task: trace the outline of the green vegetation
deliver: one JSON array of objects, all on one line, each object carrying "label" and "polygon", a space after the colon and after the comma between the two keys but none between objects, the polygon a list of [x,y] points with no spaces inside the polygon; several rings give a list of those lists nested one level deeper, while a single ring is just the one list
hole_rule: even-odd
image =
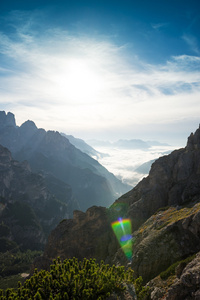
[{"label": "green vegetation", "polygon": [[186,218],[190,216],[195,214],[200,208],[200,203],[198,203],[191,207],[184,207],[180,209],[176,209],[175,207],[169,207],[169,209],[163,211],[161,210],[160,212],[161,214],[159,218],[161,224],[158,228],[157,226],[157,230],[159,230],[163,228],[168,225],[178,221]]},{"label": "green vegetation", "polygon": [[184,264],[185,264],[185,266],[195,258],[196,254],[195,254],[191,256],[186,258],[186,259],[179,261],[177,261],[177,262],[173,264],[164,271],[160,273],[160,276],[162,280],[166,280],[167,279],[171,276],[175,275],[176,269],[181,263]]},{"label": "green vegetation", "polygon": [[14,275],[24,272],[29,272],[30,266],[33,261],[35,257],[39,256],[42,252],[40,251],[35,251],[27,250],[26,252],[22,252],[18,250],[15,252],[11,251],[11,252],[8,251],[4,253],[0,253],[0,276],[2,277]]},{"label": "green vegetation", "polygon": [[38,272],[36,268],[32,277],[26,280],[24,284],[19,283],[17,290],[11,289],[7,289],[6,291],[0,290],[0,300],[9,299],[64,299],[75,299],[73,300],[83,299],[96,300],[105,299],[115,292],[118,295],[126,289],[125,284],[131,284],[136,283],[136,290],[140,298],[148,292],[142,285],[142,279],[140,278],[134,281],[133,274],[133,270],[129,269],[125,271],[123,266],[120,267],[105,265],[103,261],[98,265],[94,259],[79,261],[76,258],[65,260],[62,263],[59,257],[58,259],[54,261],[50,268],[50,272],[48,271],[42,270]]},{"label": "green vegetation", "polygon": [[145,287],[141,284],[143,284],[143,280],[141,276],[139,276],[134,282],[135,289],[137,297],[137,300],[140,300],[147,299],[147,298],[149,295],[149,289],[151,288],[147,287]]}]

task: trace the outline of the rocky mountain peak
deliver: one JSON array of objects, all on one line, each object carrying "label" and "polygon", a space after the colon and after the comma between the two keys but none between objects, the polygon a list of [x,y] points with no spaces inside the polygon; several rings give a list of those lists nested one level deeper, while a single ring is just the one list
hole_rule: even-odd
[{"label": "rocky mountain peak", "polygon": [[196,149],[200,150],[200,125],[199,123],[199,127],[194,134],[192,132],[191,134],[188,138],[188,140],[186,148],[188,150],[198,150]]},{"label": "rocky mountain peak", "polygon": [[21,137],[22,137],[22,140],[26,141],[28,139],[36,133],[37,129],[37,127],[33,121],[27,120],[29,121],[24,122],[20,127],[19,129]]},{"label": "rocky mountain peak", "polygon": [[5,111],[0,111],[0,127],[2,128],[7,126],[11,126],[16,127],[15,117],[13,113],[9,112],[8,111],[7,115]]},{"label": "rocky mountain peak", "polygon": [[29,120],[25,121],[20,127],[22,129],[29,129],[36,130],[37,128],[37,127],[33,121]]}]

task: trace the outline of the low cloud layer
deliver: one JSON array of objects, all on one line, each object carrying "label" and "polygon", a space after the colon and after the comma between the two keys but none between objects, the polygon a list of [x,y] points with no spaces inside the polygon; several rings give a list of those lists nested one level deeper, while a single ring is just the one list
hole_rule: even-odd
[{"label": "low cloud layer", "polygon": [[[111,172],[120,179],[124,182],[134,187],[140,180],[148,175],[151,164],[149,162],[154,160],[173,151],[174,150],[179,148],[177,144],[177,147],[167,146],[158,146],[152,147],[148,149],[143,150],[137,149],[121,149],[114,147],[115,148],[109,147],[97,147],[96,149],[100,152],[109,155],[107,156],[101,156],[98,161],[104,166]],[[147,166],[140,168],[142,164],[146,164]]]}]

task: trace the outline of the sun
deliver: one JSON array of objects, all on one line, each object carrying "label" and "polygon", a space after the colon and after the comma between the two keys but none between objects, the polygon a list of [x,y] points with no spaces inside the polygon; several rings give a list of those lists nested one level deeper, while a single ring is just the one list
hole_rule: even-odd
[{"label": "sun", "polygon": [[101,77],[92,65],[90,61],[82,59],[75,59],[71,58],[63,66],[61,71],[59,75],[59,82],[60,88],[63,94],[71,100],[73,100],[79,103],[85,101],[85,100],[89,101],[93,99],[101,90],[103,86],[103,81]]}]

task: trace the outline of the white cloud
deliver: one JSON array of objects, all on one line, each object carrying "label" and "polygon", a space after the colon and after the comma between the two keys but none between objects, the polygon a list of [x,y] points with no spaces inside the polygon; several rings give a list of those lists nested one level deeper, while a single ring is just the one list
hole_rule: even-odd
[{"label": "white cloud", "polygon": [[[0,108],[9,110],[15,113],[18,122],[22,122],[28,119],[34,120],[38,126],[48,129],[53,129],[70,133],[86,132],[90,133],[103,131],[108,134],[117,130],[120,134],[124,134],[128,128],[133,128],[139,125],[174,123],[179,120],[199,118],[200,106],[200,58],[196,56],[188,56],[184,55],[172,58],[163,65],[151,65],[143,62],[134,54],[129,54],[125,46],[117,46],[107,39],[97,38],[90,38],[85,36],[71,35],[67,32],[58,28],[53,30],[48,29],[39,35],[32,29],[30,21],[27,26],[18,27],[15,35],[6,35],[1,32],[0,43],[0,51],[3,57],[2,62],[0,88]],[[132,60],[127,59],[128,55],[132,55]]]},{"label": "white cloud", "polygon": [[137,149],[124,149],[113,147],[97,147],[96,149],[101,153],[108,154],[108,156],[103,156],[98,159],[100,163],[116,176],[124,182],[131,185],[131,186],[135,186],[142,178],[148,176],[148,172],[146,169],[146,173],[142,173],[138,172],[137,168],[143,164],[156,159],[171,152],[178,147],[166,146],[156,146],[148,149],[143,150]]}]

